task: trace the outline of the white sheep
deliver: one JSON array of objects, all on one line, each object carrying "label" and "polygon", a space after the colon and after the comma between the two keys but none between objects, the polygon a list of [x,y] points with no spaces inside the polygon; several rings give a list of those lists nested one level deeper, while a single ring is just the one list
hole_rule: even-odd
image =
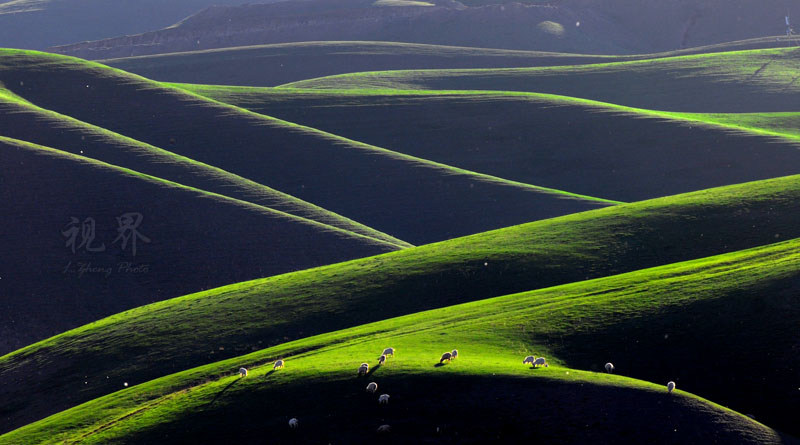
[{"label": "white sheep", "polygon": [[667,383],[667,385],[668,393],[672,393],[674,390],[676,386],[675,382],[673,381],[671,381]]},{"label": "white sheep", "polygon": [[535,359],[532,364],[533,367],[536,367],[540,365],[544,365],[546,367],[548,366],[544,357],[539,357]]},{"label": "white sheep", "polygon": [[441,356],[440,361],[440,363],[444,362],[445,360],[449,362],[451,361],[452,357],[452,356],[451,352],[446,352]]},{"label": "white sheep", "polygon": [[278,369],[280,368],[281,370],[284,366],[284,361],[282,360],[278,360],[274,363],[273,370]]},{"label": "white sheep", "polygon": [[385,424],[380,426],[379,426],[377,430],[378,433],[388,433],[392,430],[391,429],[390,425]]},{"label": "white sheep", "polygon": [[528,355],[530,356],[525,357],[523,361],[523,364],[533,364],[535,360],[535,357],[532,355]]},{"label": "white sheep", "polygon": [[381,394],[383,395],[380,395],[378,400],[379,404],[388,404],[390,395],[386,394]]},{"label": "white sheep", "polygon": [[378,386],[377,383],[373,382],[372,382],[368,384],[366,388],[366,391],[374,394],[377,390]]},{"label": "white sheep", "polygon": [[394,356],[395,350],[393,347],[388,347],[390,348],[386,348],[383,352],[382,355],[389,356]]},{"label": "white sheep", "polygon": [[381,355],[378,359],[378,363],[379,365],[383,365],[385,362],[387,358],[386,355]]},{"label": "white sheep", "polygon": [[290,428],[294,429],[298,427],[299,423],[298,419],[296,418],[291,418],[288,423]]},{"label": "white sheep", "polygon": [[613,364],[609,362],[605,364],[605,369],[607,373],[611,373],[613,372],[615,368]]},{"label": "white sheep", "polygon": [[248,374],[248,370],[245,368],[243,367],[239,369],[240,378],[241,377],[246,377]]},{"label": "white sheep", "polygon": [[369,368],[369,364],[367,363],[362,363],[359,368],[358,371],[358,375],[366,375],[368,372]]},{"label": "white sheep", "polygon": [[451,357],[452,359],[456,359],[458,356],[458,351],[459,350],[455,349],[451,352]]}]

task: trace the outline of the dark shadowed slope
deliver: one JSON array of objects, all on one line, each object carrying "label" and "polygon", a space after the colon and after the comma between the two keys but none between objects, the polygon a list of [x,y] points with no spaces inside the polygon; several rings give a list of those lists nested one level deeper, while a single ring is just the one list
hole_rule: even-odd
[{"label": "dark shadowed slope", "polygon": [[203,8],[216,4],[240,5],[240,0],[172,0],[168,1],[152,0],[118,1],[112,2],[104,0],[14,0],[0,2],[0,47],[10,47],[36,49],[43,49],[51,46],[144,32],[172,25]]},{"label": "dark shadowed slope", "polygon": [[[627,443],[782,443],[776,432],[744,416],[698,398],[694,393],[757,416],[764,423],[797,431],[796,372],[800,359],[793,351],[800,334],[794,327],[800,320],[800,295],[795,291],[800,277],[800,239],[753,249],[414,314],[293,341],[244,356],[192,369],[125,389],[118,374],[106,379],[116,383],[116,392],[2,436],[0,440],[39,443],[55,439],[62,441],[143,443],[217,441],[224,437],[248,441],[266,435],[292,439],[285,420],[300,417],[302,443],[323,443],[337,438],[348,443],[367,443],[379,424],[390,424],[397,443],[416,443],[435,438],[436,427],[454,443],[493,443],[499,438],[535,434],[563,443],[620,442]],[[370,380],[391,397],[388,406],[381,406],[363,389]],[[527,355],[546,356],[552,366],[534,369],[519,362]],[[375,366],[375,356],[390,344],[397,352],[384,366]],[[742,364],[742,350],[759,357],[757,373]],[[442,366],[435,365],[442,351],[459,350],[458,358]],[[610,359],[621,376],[595,372]],[[369,377],[355,377],[360,362],[373,363]],[[271,365],[276,358],[286,359],[286,367],[274,372]],[[233,377],[239,366],[250,368],[247,378]],[[673,379],[679,390],[669,395],[664,384]],[[109,334],[106,344],[118,342]]]},{"label": "dark shadowed slope", "polygon": [[0,351],[7,352],[71,328],[126,309],[212,287],[395,250],[398,246],[270,209],[180,185],[68,153],[2,137],[0,149],[0,163],[3,167],[0,190],[5,226],[2,237],[3,254],[0,263]]},{"label": "dark shadowed slope", "polygon": [[102,63],[160,81],[223,85],[272,86],[312,78],[346,73],[383,70],[485,68],[548,66],[558,66],[645,59],[690,54],[779,47],[785,47],[786,43],[772,37],[739,41],[655,54],[627,56],[607,56],[477,48],[391,42],[338,42],[334,41],[290,43],[237,47],[102,60]]},{"label": "dark shadowed slope", "polygon": [[14,95],[7,90],[0,89],[0,135],[50,147],[98,160],[156,177],[284,212],[403,247],[409,247],[409,244],[341,216],[265,186],[242,178],[222,170],[112,132],[36,106]]},{"label": "dark shadowed slope", "polygon": [[67,57],[28,52],[5,51],[0,56],[0,79],[11,90],[32,103],[155,146],[168,147],[171,152],[208,164],[291,195],[413,244],[421,244],[540,219],[611,205],[608,201],[576,195],[482,175],[386,150],[220,103],[117,70]]},{"label": "dark shadowed slope", "polygon": [[[800,175],[622,205],[513,227],[355,261],[224,287],[134,310],[30,346],[0,358],[0,431],[6,431],[119,389],[121,382],[139,383],[174,372],[306,337],[388,318],[454,304],[611,275],[753,247],[800,236],[800,212],[796,212],[800,196]],[[48,363],[39,373],[31,374],[29,370],[38,363]],[[50,359],[67,354],[74,362]]]},{"label": "dark shadowed slope", "polygon": [[741,182],[800,173],[800,140],[772,137],[653,112],[570,98],[534,94],[385,91],[327,91],[180,85],[190,90],[224,102],[400,152],[473,171],[522,182],[628,202]]},{"label": "dark shadowed slope", "polygon": [[576,66],[509,69],[465,70],[431,70],[359,73],[299,82],[286,85],[300,88],[356,89],[387,88],[403,89],[480,90],[523,91],[558,94],[647,109],[698,112],[758,112],[797,111],[800,100],[800,48],[739,51],[663,58],[650,60]]},{"label": "dark shadowed slope", "polygon": [[177,26],[141,34],[55,47],[53,51],[86,58],[97,59],[263,44],[311,41],[388,41],[493,48],[596,54],[638,54],[660,52],[732,41],[785,34],[784,17],[788,11],[796,17],[800,12],[800,8],[783,0],[765,2],[761,0],[687,0],[673,1],[651,0],[566,0],[533,5],[513,2],[466,8],[459,2],[433,0],[422,6],[382,7],[374,0],[315,0],[309,1],[208,8],[183,21]]}]

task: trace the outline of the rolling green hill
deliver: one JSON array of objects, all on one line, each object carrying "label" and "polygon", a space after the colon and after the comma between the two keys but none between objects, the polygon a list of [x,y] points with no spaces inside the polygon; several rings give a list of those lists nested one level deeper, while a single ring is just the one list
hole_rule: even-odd
[{"label": "rolling green hill", "polygon": [[614,56],[601,56],[448,46],[392,42],[300,42],[215,49],[102,60],[98,62],[152,79],[161,81],[210,84],[265,86],[273,86],[295,81],[330,75],[362,71],[407,69],[515,67],[549,65],[566,65],[619,60]]},{"label": "rolling green hill", "polygon": [[721,118],[668,114],[564,97],[530,93],[397,90],[296,90],[285,88],[261,88],[178,85],[191,91],[223,102],[399,152],[498,177],[627,202],[754,180],[800,173],[800,137],[782,137],[732,126],[738,116],[733,114],[723,127]]},{"label": "rolling green hill", "polygon": [[36,106],[15,95],[8,90],[0,89],[0,135],[58,149],[137,171],[141,173],[248,202],[322,223],[402,247],[410,247],[407,243],[289,195],[219,169],[80,121]]},{"label": "rolling green hill", "polygon": [[[233,285],[135,309],[43,341],[0,358],[0,431],[6,431],[119,389],[120,382],[143,382],[171,373],[307,337],[406,314],[476,300],[606,276],[753,247],[800,236],[800,215],[795,208],[800,195],[800,175],[727,187],[596,210],[419,247],[370,258]],[[618,313],[620,324],[630,314]],[[595,363],[583,362],[580,367],[589,368]],[[31,375],[31,365],[42,371]]]},{"label": "rolling green hill", "polygon": [[786,47],[787,43],[771,37],[738,41],[647,55],[618,55],[610,56],[462,47],[394,42],[345,41],[297,42],[236,47],[101,60],[104,64],[160,81],[221,85],[272,86],[313,78],[354,72],[413,69],[446,69],[557,66],[647,59],[691,54],[780,47]]},{"label": "rolling green hill", "polygon": [[[268,433],[315,443],[335,439],[365,443],[381,423],[395,426],[389,440],[421,441],[436,439],[436,426],[454,442],[483,442],[534,433],[566,443],[584,443],[614,434],[631,441],[702,443],[782,443],[779,435],[767,427],[683,391],[668,396],[663,384],[653,385],[625,377],[587,372],[613,360],[620,375],[659,382],[675,380],[680,388],[752,414],[769,424],[795,431],[794,416],[798,408],[794,378],[800,361],[792,350],[798,339],[798,285],[800,278],[800,239],[728,254],[419,313],[295,341],[122,389],[123,376],[108,377],[122,390],[1,436],[0,443],[38,443],[79,440],[83,443],[138,443],[226,439],[252,440]],[[357,378],[355,371],[361,361],[371,362],[385,346],[397,347],[397,355],[382,366],[374,366],[368,378]],[[364,393],[365,383],[373,380],[392,397],[387,407],[377,407],[376,397]],[[554,366],[534,370],[519,363],[529,353],[547,356]],[[443,366],[436,365],[440,353],[458,347],[460,358]],[[302,419],[302,430],[291,432],[284,422],[292,416]],[[272,373],[270,364],[279,357],[286,360],[286,368]],[[240,365],[251,370],[246,379],[231,376]],[[758,372],[742,364],[752,358]],[[443,410],[440,404],[451,402],[453,407]]]},{"label": "rolling green hill", "polygon": [[584,98],[645,109],[707,113],[796,111],[800,89],[797,72],[800,67],[799,48],[791,48],[739,51],[672,57],[648,60],[561,67],[467,70],[423,70],[355,73],[297,82],[284,85],[298,88],[355,89],[387,89],[493,90],[537,92]]},{"label": "rolling green hill", "polygon": [[0,185],[0,196],[6,228],[2,240],[4,254],[0,262],[2,277],[0,284],[0,350],[5,353],[84,324],[127,309],[213,287],[397,250],[400,246],[257,205],[186,186],[58,150],[0,137],[0,161],[4,167]]},{"label": "rolling green hill", "polygon": [[298,198],[413,244],[432,242],[526,222],[616,204],[609,201],[515,182],[467,171],[390,151],[206,99],[190,93],[101,65],[66,57],[33,52],[6,50],[0,52],[0,79],[13,93],[38,106],[158,147],[169,147],[169,151],[218,168]]}]

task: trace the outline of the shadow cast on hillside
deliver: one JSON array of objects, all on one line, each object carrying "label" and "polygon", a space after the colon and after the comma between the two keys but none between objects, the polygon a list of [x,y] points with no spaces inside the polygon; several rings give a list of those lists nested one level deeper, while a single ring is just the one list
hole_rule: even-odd
[{"label": "shadow cast on hillside", "polygon": [[234,385],[239,382],[242,378],[237,378],[229,384],[218,393],[216,394],[212,400],[208,403],[207,407],[211,407],[220,397]]},{"label": "shadow cast on hillside", "polygon": [[376,372],[382,365],[379,364],[372,368],[367,372],[365,376],[368,377],[372,376],[372,374]]}]

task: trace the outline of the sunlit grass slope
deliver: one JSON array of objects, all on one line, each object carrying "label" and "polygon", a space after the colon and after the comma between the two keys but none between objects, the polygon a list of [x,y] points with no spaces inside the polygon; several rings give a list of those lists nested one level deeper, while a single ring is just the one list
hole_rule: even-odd
[{"label": "sunlit grass slope", "polygon": [[405,155],[212,101],[185,91],[100,65],[68,57],[32,52],[5,50],[0,53],[0,79],[12,92],[39,106],[158,147],[169,147],[170,152],[213,166],[306,201],[413,244],[422,244],[545,218],[608,206],[613,202],[496,178]]},{"label": "sunlit grass slope", "polygon": [[0,193],[6,230],[2,240],[0,322],[0,350],[5,353],[84,324],[130,308],[218,286],[398,250],[398,246],[293,215],[183,185],[58,150],[0,137],[0,161],[3,166]]},{"label": "sunlit grass slope", "polygon": [[659,110],[719,113],[730,112],[763,112],[798,111],[800,57],[800,47],[777,49],[752,50],[681,56],[648,60],[574,66],[502,69],[393,71],[354,73],[291,83],[286,85],[299,88],[358,89],[391,88],[395,89],[488,90],[523,91],[564,95],[641,108]]},{"label": "sunlit grass slope", "polygon": [[[83,443],[137,443],[294,438],[313,443],[330,441],[367,442],[381,423],[394,426],[389,440],[422,442],[440,437],[459,444],[508,439],[527,434],[564,443],[611,440],[695,443],[781,443],[779,435],[750,419],[683,391],[687,391],[750,414],[769,425],[797,431],[793,418],[798,408],[794,378],[800,359],[792,350],[800,334],[794,327],[800,322],[800,295],[796,291],[800,276],[800,241],[793,240],[769,246],[419,313],[307,338],[140,384],[118,374],[109,378],[119,390],[126,381],[136,385],[1,436],[0,443],[38,443],[79,440]],[[368,381],[378,382],[379,393],[391,394],[389,406],[379,407],[375,396],[363,392]],[[552,366],[534,370],[520,363],[527,354],[548,357]],[[436,366],[440,353],[458,347],[460,358],[443,366]],[[655,382],[649,383],[597,372],[606,361],[614,362],[617,374]],[[389,345],[398,351],[384,366],[374,366],[377,355]],[[369,377],[357,379],[355,371],[362,361],[374,364]],[[301,429],[291,432],[285,422],[292,417],[301,418]],[[680,391],[669,396],[664,383],[675,380]],[[251,369],[246,379],[232,376],[241,365]],[[282,357],[286,368],[272,373],[271,362]],[[758,373],[745,363],[748,357],[757,357]],[[86,378],[103,378],[102,372]]]},{"label": "sunlit grass slope", "polygon": [[[121,381],[142,382],[174,372],[301,338],[429,309],[616,274],[758,246],[800,236],[800,217],[796,205],[800,196],[800,175],[751,183],[602,209],[533,223],[360,260],[225,287],[135,309],[30,346],[0,359],[0,409],[3,430],[11,429],[118,389]],[[41,371],[31,375],[31,365]]]},{"label": "sunlit grass slope", "polygon": [[731,123],[703,115],[686,116],[624,107],[585,100],[533,93],[399,90],[297,90],[285,88],[255,88],[181,84],[182,88],[231,104],[407,154],[508,179],[628,202],[753,180],[800,173],[800,138],[735,125],[736,114],[730,115]]}]

